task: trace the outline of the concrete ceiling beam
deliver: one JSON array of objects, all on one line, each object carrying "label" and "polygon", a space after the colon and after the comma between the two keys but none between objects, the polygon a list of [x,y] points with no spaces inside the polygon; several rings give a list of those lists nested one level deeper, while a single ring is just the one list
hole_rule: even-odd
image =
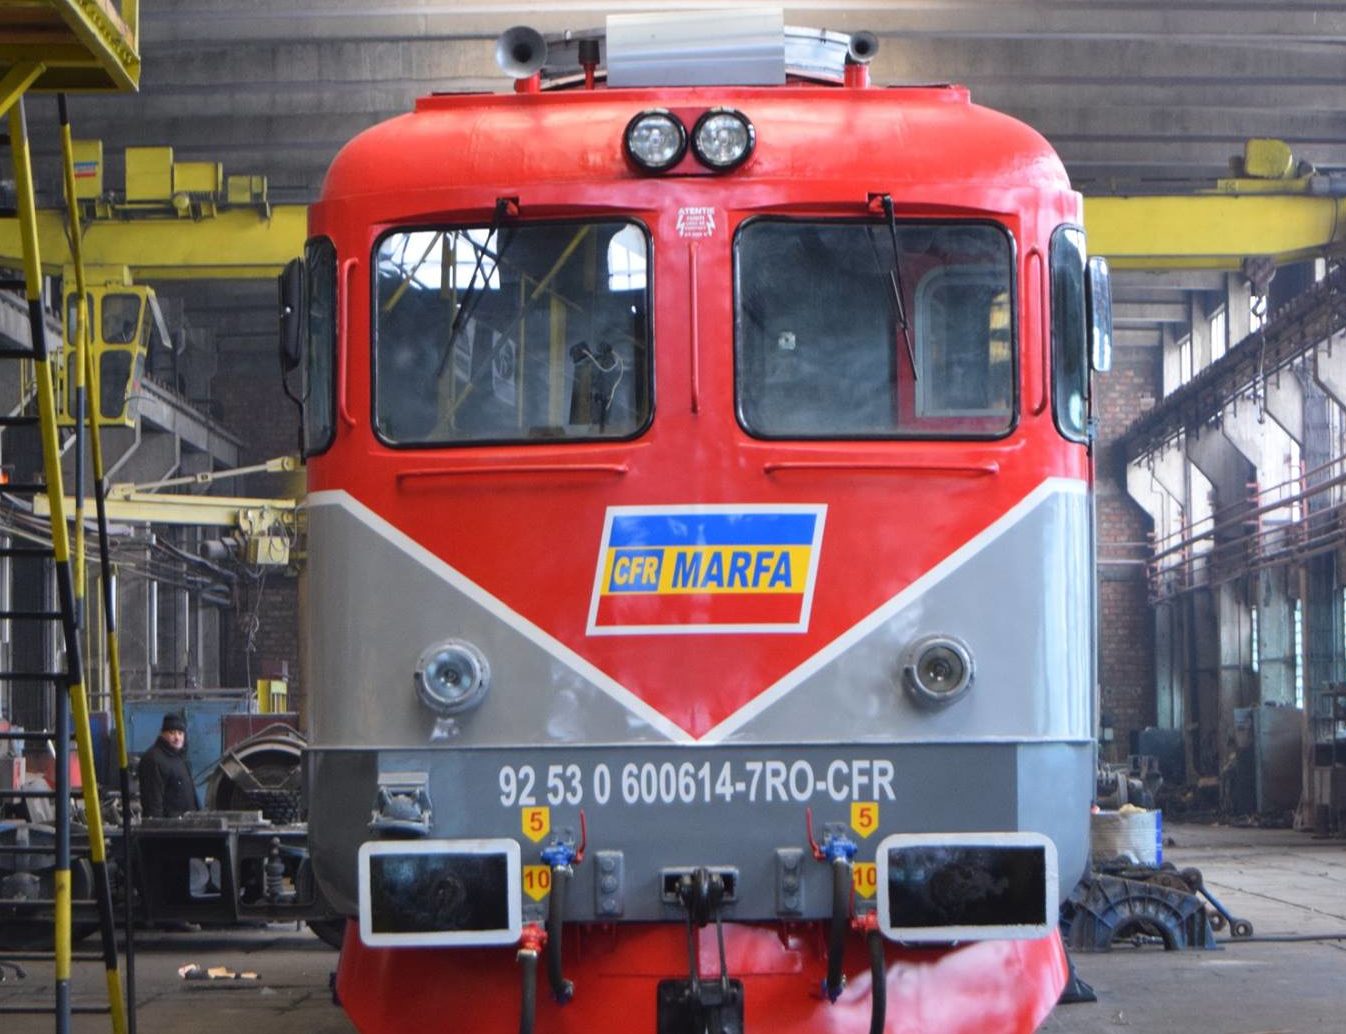
[{"label": "concrete ceiling beam", "polygon": [[1264,385],[1266,412],[1293,440],[1302,445],[1304,441],[1304,393],[1299,378],[1293,370],[1284,370],[1269,378]]},{"label": "concrete ceiling beam", "polygon": [[1186,436],[1186,453],[1196,467],[1211,483],[1217,498],[1217,510],[1248,502],[1248,484],[1254,478],[1255,468],[1218,426],[1207,425]]},{"label": "concrete ceiling beam", "polygon": [[1312,353],[1312,370],[1315,382],[1340,406],[1346,407],[1346,334],[1337,334],[1334,338],[1317,346]]}]

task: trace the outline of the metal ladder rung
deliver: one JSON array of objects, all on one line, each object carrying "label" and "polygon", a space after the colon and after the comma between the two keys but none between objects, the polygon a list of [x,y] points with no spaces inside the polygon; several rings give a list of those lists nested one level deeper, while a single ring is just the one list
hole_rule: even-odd
[{"label": "metal ladder rung", "polygon": [[[30,906],[47,908],[54,907],[58,902],[53,898],[0,898],[0,908],[13,910],[26,908]],[[70,902],[73,907],[92,908],[98,906],[98,900],[90,898],[72,898]]]},{"label": "metal ladder rung", "polygon": [[0,547],[0,558],[15,558],[28,557],[54,559],[54,551],[50,546],[34,545],[26,545]]},{"label": "metal ladder rung", "polygon": [[0,682],[29,680],[38,681],[68,681],[71,677],[69,672],[51,672],[47,671],[31,672],[0,671]]}]

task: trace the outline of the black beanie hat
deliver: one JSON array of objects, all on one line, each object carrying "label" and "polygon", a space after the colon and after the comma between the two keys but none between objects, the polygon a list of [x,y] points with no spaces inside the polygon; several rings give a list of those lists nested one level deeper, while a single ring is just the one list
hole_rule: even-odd
[{"label": "black beanie hat", "polygon": [[176,713],[166,713],[163,718],[160,732],[166,732],[173,731],[186,732],[186,724],[182,716]]}]

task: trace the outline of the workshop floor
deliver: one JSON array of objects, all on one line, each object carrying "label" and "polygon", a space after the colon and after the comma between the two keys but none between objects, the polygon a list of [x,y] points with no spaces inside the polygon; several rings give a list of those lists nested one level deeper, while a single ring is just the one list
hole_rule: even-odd
[{"label": "workshop floor", "polygon": [[[1220,952],[1166,953],[1157,948],[1122,948],[1105,955],[1082,955],[1077,960],[1079,972],[1098,992],[1098,1003],[1060,1007],[1041,1029],[1048,1034],[1117,1034],[1124,1029],[1191,1034],[1346,1034],[1346,941],[1230,943],[1223,933]],[[327,984],[337,956],[304,930],[275,926],[264,930],[143,934],[137,960],[140,1031],[215,1034],[348,1034],[354,1029],[332,1002]],[[1346,934],[1346,841],[1320,841],[1289,831],[1170,825],[1166,834],[1175,841],[1165,856],[1180,866],[1199,866],[1215,894],[1237,915],[1253,921],[1257,935]],[[0,1005],[50,1003],[50,969],[34,964],[25,980],[0,982]],[[259,973],[258,983],[189,981],[178,978],[178,967],[192,963]],[[97,1002],[102,994],[101,966],[85,962],[77,966],[76,1002]],[[2,1024],[5,1034],[52,1031],[50,1016],[7,1017]],[[108,1030],[105,1017],[75,1017],[75,1034]]]}]

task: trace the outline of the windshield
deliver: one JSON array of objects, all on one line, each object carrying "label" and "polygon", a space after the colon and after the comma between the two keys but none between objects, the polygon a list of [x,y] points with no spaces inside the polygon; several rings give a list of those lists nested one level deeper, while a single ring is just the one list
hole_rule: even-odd
[{"label": "windshield", "polygon": [[995,437],[1007,432],[1013,423],[1014,360],[1010,237],[998,226],[970,223],[897,223],[895,244],[887,222],[808,222],[759,218],[740,227],[735,244],[736,393],[740,421],[751,434],[767,438]]},{"label": "windshield", "polygon": [[449,444],[546,440],[594,440],[632,437],[649,423],[651,400],[649,329],[648,242],[644,229],[634,222],[608,221],[423,229],[391,233],[376,248],[375,356],[375,424],[380,437],[391,444]]}]

